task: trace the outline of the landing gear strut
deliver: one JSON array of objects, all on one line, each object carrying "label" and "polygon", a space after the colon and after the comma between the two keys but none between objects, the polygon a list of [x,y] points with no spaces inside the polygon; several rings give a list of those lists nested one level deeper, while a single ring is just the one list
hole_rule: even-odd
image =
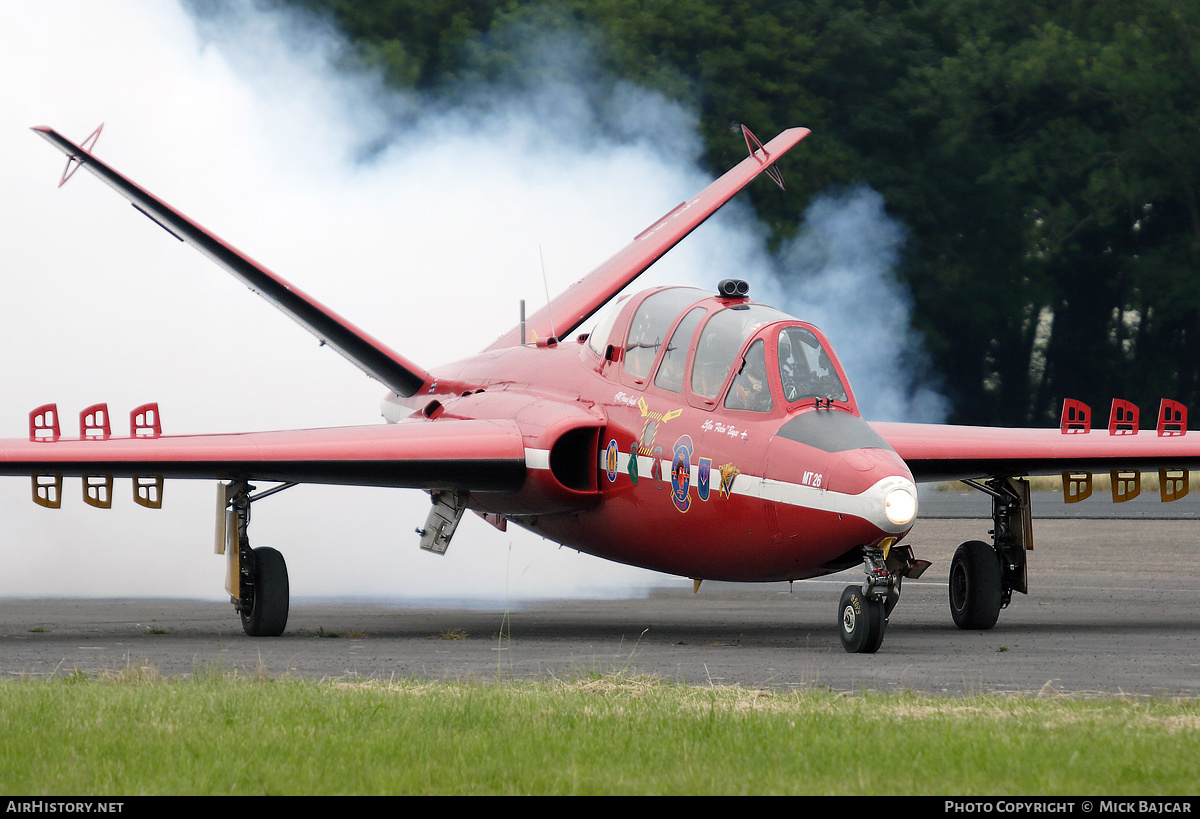
[{"label": "landing gear strut", "polygon": [[1009,606],[1013,591],[1028,593],[1026,551],[1033,548],[1031,511],[1028,481],[1021,479],[998,477],[984,482],[964,481],[969,485],[991,496],[993,504],[993,544],[969,540],[958,547],[952,560],[949,578],[949,600],[952,617],[959,628],[969,630],[988,630],[996,624],[1001,609]]},{"label": "landing gear strut", "polygon": [[223,520],[218,529],[218,539],[227,541],[223,545],[229,557],[230,571],[227,584],[235,610],[239,613],[244,631],[249,636],[278,636],[283,633],[288,619],[290,590],[286,565],[283,557],[277,550],[267,547],[251,548],[248,535],[251,502],[290,486],[277,487],[252,497],[254,487],[243,481],[221,485],[218,501],[218,513]]},{"label": "landing gear strut", "polygon": [[881,645],[890,614],[899,598],[903,577],[919,577],[930,564],[926,561],[914,559],[911,546],[894,547],[889,543],[887,547],[873,547],[864,549],[864,569],[867,576],[861,586],[852,585],[845,588],[839,602],[840,637],[845,650],[851,653],[875,653]]}]

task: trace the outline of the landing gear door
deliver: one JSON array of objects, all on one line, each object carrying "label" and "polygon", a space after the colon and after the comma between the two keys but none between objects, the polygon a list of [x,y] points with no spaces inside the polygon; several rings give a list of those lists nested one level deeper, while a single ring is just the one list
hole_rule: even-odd
[{"label": "landing gear door", "polygon": [[1030,484],[1028,480],[1009,479],[1008,483],[1020,499],[1020,520],[1018,526],[1013,527],[1014,533],[1019,539],[1019,545],[1026,551],[1033,551],[1034,545],[1031,502],[1030,491]]},{"label": "landing gear door", "polygon": [[229,534],[231,530],[236,534],[236,525],[231,524],[230,517],[231,513],[228,490],[229,484],[218,481],[216,495],[214,554],[221,555],[226,554],[229,543]]},{"label": "landing gear door", "polygon": [[441,491],[432,493],[431,498],[433,504],[423,528],[416,531],[421,535],[420,548],[438,554],[444,554],[466,508],[468,493],[464,491]]},{"label": "landing gear door", "polygon": [[1006,606],[1013,590],[1028,594],[1028,579],[1026,553],[1034,548],[1030,487],[1029,480],[1009,477],[1002,479],[1010,501],[1006,503],[993,502],[993,515],[995,527],[995,547],[1004,564],[1003,577],[1005,588],[1004,605]]}]

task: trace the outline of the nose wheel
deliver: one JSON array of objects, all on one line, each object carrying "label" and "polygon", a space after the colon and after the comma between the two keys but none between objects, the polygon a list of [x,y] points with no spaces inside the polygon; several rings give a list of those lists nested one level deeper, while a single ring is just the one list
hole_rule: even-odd
[{"label": "nose wheel", "polygon": [[840,636],[844,649],[851,653],[875,653],[882,643],[887,620],[885,613],[885,601],[865,595],[860,586],[847,586],[842,593],[839,605],[840,617]]},{"label": "nose wheel", "polygon": [[899,576],[892,571],[887,564],[887,554],[884,548],[866,548],[863,555],[866,578],[861,586],[847,586],[842,593],[839,603],[840,638],[845,650],[851,653],[875,653],[881,645],[890,610],[889,599],[893,602],[899,593]]},{"label": "nose wheel", "polygon": [[843,647],[850,653],[874,653],[880,648],[890,615],[899,599],[903,578],[919,578],[931,563],[915,558],[911,546],[887,543],[883,546],[863,549],[863,565],[866,577],[861,585],[846,586],[841,596],[838,611],[839,633]]}]

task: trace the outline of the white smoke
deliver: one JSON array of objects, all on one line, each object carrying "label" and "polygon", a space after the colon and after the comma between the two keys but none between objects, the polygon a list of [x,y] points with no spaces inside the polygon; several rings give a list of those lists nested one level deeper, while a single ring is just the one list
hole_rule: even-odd
[{"label": "white smoke", "polygon": [[869,419],[937,422],[943,420],[948,410],[947,401],[924,381],[928,364],[910,326],[911,298],[894,276],[906,235],[902,226],[886,214],[883,198],[870,187],[860,186],[850,190],[821,196],[807,208],[799,235],[781,250],[780,259],[790,286],[780,307],[821,327],[829,337],[855,390],[863,415]]},{"label": "white smoke", "polygon": [[[346,69],[347,47],[332,29],[310,19],[248,5],[199,22],[175,1],[49,2],[0,4],[0,178],[4,180],[0,240],[0,436],[22,436],[29,408],[53,399],[68,422],[81,407],[106,399],[115,416],[146,400],[159,400],[168,434],[377,423],[382,388],[190,249],[181,246],[86,173],[55,191],[63,158],[27,129],[45,123],[78,140],[106,121],[97,149],[114,166],[389,344],[427,367],[470,355],[515,323],[519,298],[536,307],[543,291],[539,246],[552,293],[563,289],[709,180],[695,163],[702,147],[691,112],[627,83],[604,84],[591,77],[588,55],[566,31],[536,39],[537,57],[519,81],[465,95],[463,104],[384,91],[376,75]],[[468,515],[444,559],[418,552],[415,533],[429,506],[422,492],[300,486],[255,506],[253,541],[285,550],[296,596],[358,594],[486,599],[625,594],[671,579],[581,556],[522,532],[500,533]],[[168,482],[161,513],[135,508],[120,485],[112,511],[85,508],[69,480],[62,511],[34,508],[25,479],[0,480],[6,562],[0,595],[185,595],[221,598],[222,560],[211,555],[211,485]],[[776,266],[745,206],[734,206],[695,233],[638,282],[709,285],[728,274],[750,279],[760,295]],[[784,308],[812,317],[816,296]],[[872,389],[856,384],[864,405]],[[832,306],[824,328],[834,333]]]}]

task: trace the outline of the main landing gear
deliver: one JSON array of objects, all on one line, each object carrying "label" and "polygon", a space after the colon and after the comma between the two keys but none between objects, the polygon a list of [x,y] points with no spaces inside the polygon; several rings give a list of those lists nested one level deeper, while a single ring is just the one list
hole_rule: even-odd
[{"label": "main landing gear", "polygon": [[228,567],[226,586],[235,609],[239,613],[244,631],[248,636],[263,637],[278,636],[283,633],[288,619],[290,591],[286,564],[283,557],[277,550],[267,547],[251,548],[248,536],[251,502],[268,496],[295,484],[284,484],[252,497],[254,487],[242,480],[218,485],[218,514],[217,547],[227,555]]},{"label": "main landing gear", "polygon": [[949,578],[949,598],[951,613],[955,623],[960,629],[977,630],[988,630],[996,624],[1003,603],[1002,576],[998,552],[990,545],[981,541],[968,541],[959,546],[952,560]]},{"label": "main landing gear", "polygon": [[881,546],[864,549],[864,567],[867,579],[860,586],[850,585],[844,589],[839,604],[840,637],[845,650],[851,653],[875,653],[881,645],[890,614],[899,599],[902,579],[906,577],[917,578],[928,568],[930,562],[915,559],[910,546],[894,547],[891,542]]},{"label": "main landing gear", "polygon": [[1031,508],[1028,481],[1021,479],[1000,477],[983,482],[969,480],[965,483],[991,496],[993,504],[993,544],[971,540],[959,546],[952,560],[949,577],[949,600],[952,617],[957,627],[967,630],[988,630],[996,624],[1001,609],[1009,606],[1013,591],[1028,593],[1026,551],[1033,549]]}]

